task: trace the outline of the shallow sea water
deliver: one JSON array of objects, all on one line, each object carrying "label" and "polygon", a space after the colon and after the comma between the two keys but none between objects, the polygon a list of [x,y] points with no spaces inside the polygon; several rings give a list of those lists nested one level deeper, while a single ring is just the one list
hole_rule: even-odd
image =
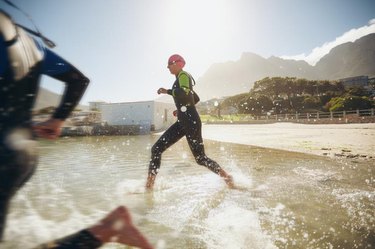
[{"label": "shallow sea water", "polygon": [[[228,189],[220,178],[205,168],[196,164],[184,138],[163,154],[162,166],[153,193],[145,192],[144,188],[151,146],[158,139],[157,135],[138,136],[86,137],[62,138],[55,142],[41,141],[40,146],[40,157],[38,169],[32,179],[19,192],[12,202],[4,243],[0,248],[19,249],[31,248],[39,244],[74,232],[94,223],[118,205],[126,205],[131,211],[135,222],[157,248],[261,249],[276,248],[375,248],[375,162],[370,160],[341,161],[323,157],[221,142],[205,140],[206,153],[234,176],[238,189]],[[102,248],[128,248],[115,244],[108,244]]]}]

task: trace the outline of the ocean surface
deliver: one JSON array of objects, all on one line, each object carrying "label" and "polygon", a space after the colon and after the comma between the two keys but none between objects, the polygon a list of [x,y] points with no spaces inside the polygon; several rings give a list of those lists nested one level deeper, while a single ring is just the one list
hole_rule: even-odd
[{"label": "ocean surface", "polygon": [[[206,154],[233,175],[238,189],[228,189],[222,179],[205,168],[196,164],[184,138],[163,154],[161,169],[156,181],[155,189],[152,193],[146,192],[144,188],[151,148],[158,135],[137,136],[87,137],[61,138],[55,142],[45,141],[40,142],[40,156],[38,168],[34,176],[18,193],[12,203],[4,243],[0,248],[11,249],[27,249],[50,240],[67,235],[94,223],[108,212],[119,205],[126,205],[131,211],[136,225],[144,232],[155,247],[161,249],[165,248],[252,249],[293,248],[375,248],[375,160],[341,160],[299,153],[267,149],[243,145],[205,140]],[[107,244],[104,248],[129,248],[114,244]]]}]

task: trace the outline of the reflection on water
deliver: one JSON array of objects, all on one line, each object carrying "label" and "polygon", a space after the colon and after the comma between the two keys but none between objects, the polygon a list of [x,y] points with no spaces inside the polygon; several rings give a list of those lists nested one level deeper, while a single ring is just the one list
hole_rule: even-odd
[{"label": "reflection on water", "polygon": [[[336,161],[327,158],[220,142],[205,141],[207,154],[233,174],[239,189],[228,189],[220,178],[195,163],[185,141],[180,141],[164,154],[154,193],[144,193],[144,187],[151,147],[158,136],[137,136],[63,138],[55,142],[41,142],[40,147],[40,158],[39,167],[33,178],[19,193],[13,202],[4,244],[2,248],[23,249],[76,231],[95,222],[109,211],[120,204],[128,206],[132,212],[135,222],[158,248],[243,248],[247,249],[282,248],[375,248],[375,182],[373,161],[352,162],[348,161]],[[104,248],[124,248],[114,244]]]}]

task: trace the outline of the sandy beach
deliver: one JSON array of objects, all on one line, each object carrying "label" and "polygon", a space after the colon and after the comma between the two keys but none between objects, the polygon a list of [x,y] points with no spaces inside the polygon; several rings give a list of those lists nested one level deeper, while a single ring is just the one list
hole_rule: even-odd
[{"label": "sandy beach", "polygon": [[[269,148],[285,150],[325,156],[353,158],[375,159],[375,123],[357,124],[342,124],[314,125],[290,123],[273,123],[275,124],[247,125],[203,125],[203,135],[204,139],[243,144]],[[221,132],[225,129],[225,133]]]}]

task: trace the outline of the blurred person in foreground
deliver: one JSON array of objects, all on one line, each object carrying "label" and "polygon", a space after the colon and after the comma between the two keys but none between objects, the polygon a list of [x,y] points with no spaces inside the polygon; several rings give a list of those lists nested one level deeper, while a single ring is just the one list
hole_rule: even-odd
[{"label": "blurred person in foreground", "polygon": [[202,136],[202,126],[200,117],[195,106],[199,101],[199,97],[193,90],[193,86],[195,82],[192,76],[183,69],[185,65],[185,61],[183,57],[177,54],[175,54],[169,57],[167,69],[176,77],[171,89],[159,88],[157,92],[159,94],[167,94],[173,97],[177,110],[174,114],[177,116],[177,121],[167,129],[153,146],[151,150],[151,157],[146,185],[146,189],[150,190],[153,188],[156,176],[160,168],[162,153],[171,146],[185,136],[195,159],[198,164],[207,167],[208,169],[222,177],[230,189],[234,187],[233,181],[233,177],[220,167],[218,163],[206,156]]},{"label": "blurred person in foreground", "polygon": [[[38,136],[42,138],[55,139],[59,137],[62,124],[79,102],[89,83],[89,79],[73,66],[34,39],[12,21],[9,15],[0,9],[0,242],[3,237],[10,201],[16,193],[32,176],[36,167],[38,158],[35,138]],[[147,249],[152,247],[147,240],[133,224],[128,210],[121,206],[112,211],[98,223],[67,237],[42,245],[36,248],[53,248],[57,249],[70,248],[98,248],[106,242],[115,242]],[[51,118],[44,122],[32,125],[32,109],[38,92],[40,77],[44,74],[61,81],[67,84],[60,104]]]}]

